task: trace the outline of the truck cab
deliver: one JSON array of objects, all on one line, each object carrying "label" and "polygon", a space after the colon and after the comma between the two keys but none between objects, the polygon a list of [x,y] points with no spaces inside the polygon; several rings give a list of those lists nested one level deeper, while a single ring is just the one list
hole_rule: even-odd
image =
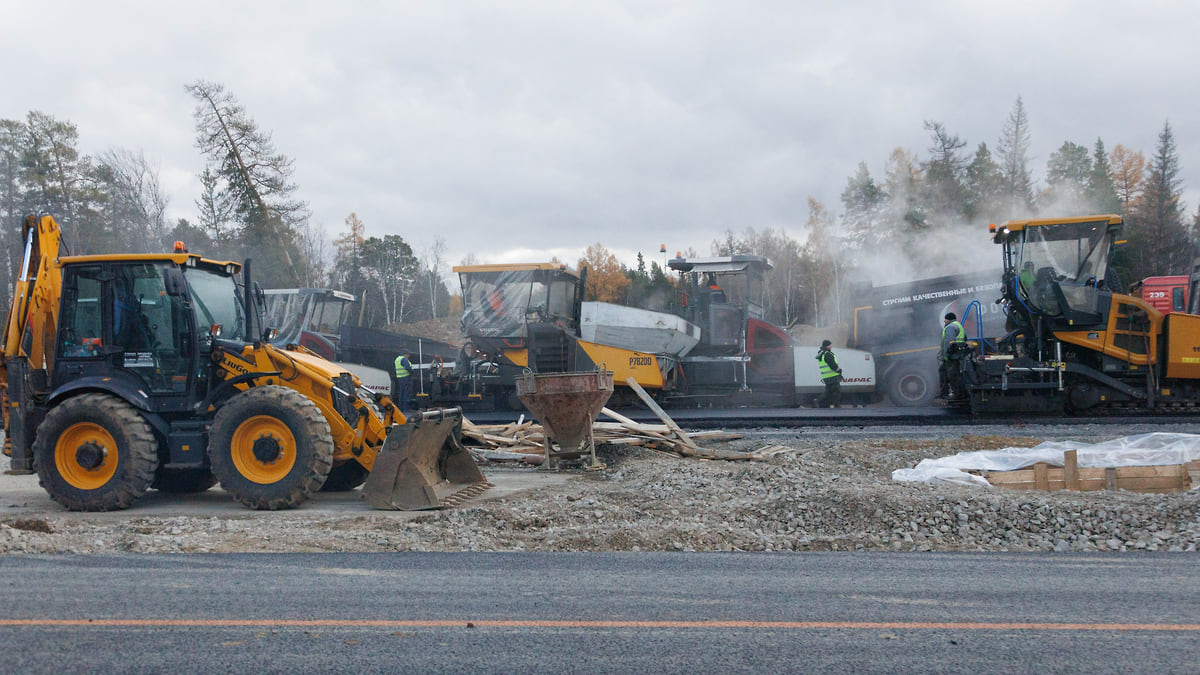
[{"label": "truck cab", "polygon": [[1130,295],[1141,298],[1164,315],[1174,312],[1185,312],[1188,308],[1188,295],[1189,277],[1185,275],[1147,277],[1130,285],[1128,291]]}]

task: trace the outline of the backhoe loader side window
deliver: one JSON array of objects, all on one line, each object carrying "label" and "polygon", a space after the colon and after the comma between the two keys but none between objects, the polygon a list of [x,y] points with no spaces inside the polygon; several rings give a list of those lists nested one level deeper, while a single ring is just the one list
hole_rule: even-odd
[{"label": "backhoe loader side window", "polygon": [[103,328],[101,311],[102,299],[101,266],[74,268],[68,274],[64,284],[59,336],[60,355],[70,358],[85,358],[99,356],[102,343]]},{"label": "backhoe loader side window", "polygon": [[162,392],[186,392],[191,345],[190,331],[180,296],[167,294],[163,266],[153,263],[113,264],[112,300],[114,344],[122,350],[122,365],[142,378],[152,390]]}]

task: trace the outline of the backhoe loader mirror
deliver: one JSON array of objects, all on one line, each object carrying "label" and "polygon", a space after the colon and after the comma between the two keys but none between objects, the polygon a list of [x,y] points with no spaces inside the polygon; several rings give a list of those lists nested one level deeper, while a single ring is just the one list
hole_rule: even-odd
[{"label": "backhoe loader mirror", "polygon": [[265,307],[266,305],[265,292],[256,280],[253,285],[254,291],[254,297],[260,307]]},{"label": "backhoe loader mirror", "polygon": [[166,267],[164,270],[164,286],[166,294],[173,297],[187,297],[187,286],[183,274],[179,269],[172,267]]}]

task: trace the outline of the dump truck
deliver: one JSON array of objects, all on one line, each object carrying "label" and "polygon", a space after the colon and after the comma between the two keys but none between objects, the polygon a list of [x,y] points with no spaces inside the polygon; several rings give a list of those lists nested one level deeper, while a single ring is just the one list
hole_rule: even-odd
[{"label": "dump truck", "polygon": [[4,358],[0,373],[6,398],[5,423],[12,471],[38,474],[40,484],[55,501],[70,510],[99,511],[129,508],[150,488],[173,493],[200,492],[218,483],[237,501],[256,510],[297,507],[318,490],[349,490],[363,483],[368,502],[384,508],[434,508],[488,485],[460,440],[461,410],[437,410],[409,420],[385,396],[376,398],[350,373],[299,345],[284,349],[269,342],[274,330],[262,324],[262,293],[252,281],[250,264],[205,259],[177,243],[174,253],[62,256],[61,228],[51,215],[28,216],[23,222],[24,253],[4,330]]},{"label": "dump truck", "polygon": [[1003,268],[1001,301],[1013,329],[993,346],[969,343],[953,360],[960,380],[953,385],[965,394],[956,402],[976,413],[1044,412],[1094,413],[1114,409],[1132,411],[1191,409],[1200,402],[1200,316],[1179,312],[1164,314],[1142,298],[1117,292],[1110,266],[1114,245],[1120,241],[1124,220],[1115,214],[1076,217],[1014,220],[989,227],[995,244],[1000,246]]},{"label": "dump truck", "polygon": [[1171,275],[1167,276],[1154,276],[1145,278],[1129,285],[1128,294],[1142,299],[1165,315],[1174,312],[1187,311],[1188,301],[1189,279],[1188,275]]},{"label": "dump truck", "polygon": [[967,334],[977,339],[993,339],[1006,334],[1006,318],[996,300],[1000,295],[1002,270],[998,267],[993,270],[962,274],[947,275],[879,286],[863,283],[852,286],[849,313],[852,318],[847,343],[848,347],[870,352],[874,356],[881,394],[886,394],[893,404],[903,407],[930,406],[939,392],[938,358],[941,349],[940,336],[945,314],[951,311],[957,315]]}]

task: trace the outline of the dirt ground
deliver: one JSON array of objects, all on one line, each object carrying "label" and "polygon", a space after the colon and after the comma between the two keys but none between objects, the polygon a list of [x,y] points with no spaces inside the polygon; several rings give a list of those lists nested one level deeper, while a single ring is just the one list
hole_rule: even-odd
[{"label": "dirt ground", "polygon": [[[295,511],[255,512],[235,504],[218,488],[183,498],[150,492],[133,509],[106,513],[68,513],[53,503],[37,485],[36,476],[0,475],[0,553],[449,551],[800,551],[804,550],[1019,551],[1195,551],[1200,541],[1200,490],[1162,495],[1113,491],[1045,493],[891,482],[891,471],[959,451],[1033,445],[1044,439],[1036,430],[1009,434],[1003,428],[992,433],[948,431],[870,434],[761,430],[719,447],[749,450],[780,444],[789,450],[763,462],[703,461],[630,446],[603,446],[598,452],[607,469],[548,471],[517,465],[484,464],[483,472],[497,486],[457,509],[422,512],[373,511],[354,493],[322,494]],[[1093,431],[1077,436],[1090,442],[1103,439]]]}]

